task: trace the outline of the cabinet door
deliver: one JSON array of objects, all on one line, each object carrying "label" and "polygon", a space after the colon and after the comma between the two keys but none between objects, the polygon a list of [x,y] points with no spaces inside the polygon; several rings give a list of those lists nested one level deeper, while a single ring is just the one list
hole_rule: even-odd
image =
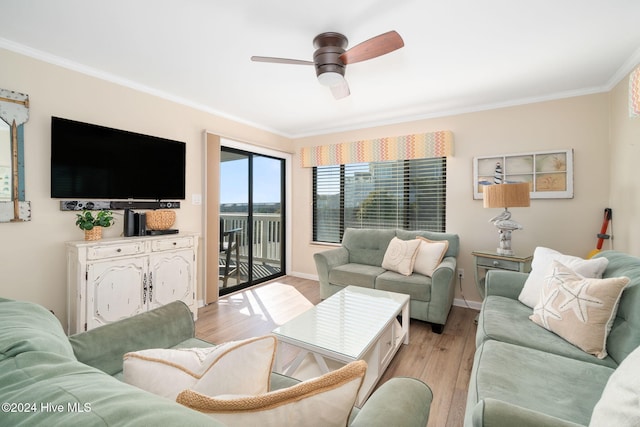
[{"label": "cabinet door", "polygon": [[138,257],[124,260],[97,262],[88,264],[87,269],[87,330],[141,313],[147,310],[143,286],[146,278],[147,257]]},{"label": "cabinet door", "polygon": [[165,305],[176,300],[181,300],[191,307],[194,301],[194,253],[192,249],[153,254],[150,258],[149,272],[152,288],[149,309]]}]

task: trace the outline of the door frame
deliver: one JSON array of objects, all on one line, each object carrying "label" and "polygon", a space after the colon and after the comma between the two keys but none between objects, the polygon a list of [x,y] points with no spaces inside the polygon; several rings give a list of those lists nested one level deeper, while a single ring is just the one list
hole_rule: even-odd
[{"label": "door frame", "polygon": [[[292,154],[285,152],[231,139],[205,130],[204,141],[203,172],[205,201],[202,205],[203,213],[203,268],[203,277],[205,282],[201,288],[203,292],[203,301],[205,305],[217,301],[219,296],[219,284],[217,268],[218,247],[219,242],[220,168],[220,151],[222,147],[233,148],[261,155],[273,157],[284,160],[285,164],[285,192],[284,209],[285,250],[283,263],[285,268],[284,275],[290,274],[292,238],[292,224],[291,220],[292,208],[291,198],[292,194]],[[208,268],[209,265],[217,267]]]}]

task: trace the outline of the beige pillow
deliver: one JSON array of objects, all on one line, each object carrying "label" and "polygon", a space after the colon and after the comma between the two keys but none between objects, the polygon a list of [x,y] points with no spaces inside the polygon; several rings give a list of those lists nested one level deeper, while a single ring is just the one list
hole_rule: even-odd
[{"label": "beige pillow", "polygon": [[537,247],[534,252],[532,263],[532,269],[528,277],[518,298],[520,302],[532,308],[537,304],[545,276],[551,267],[552,262],[555,260],[572,269],[575,273],[588,278],[601,278],[604,271],[608,264],[608,258],[599,258],[586,260],[581,258],[569,255],[565,255],[555,250],[543,247]]},{"label": "beige pillow", "polygon": [[529,319],[555,333],[586,352],[602,359],[607,356],[606,347],[606,341],[616,315],[619,299],[625,287],[629,282],[629,278],[623,277],[600,279],[584,278],[557,261],[553,261],[551,269],[548,274],[540,294],[540,299]]},{"label": "beige pillow", "polygon": [[186,389],[192,389],[212,395],[225,394],[257,394],[269,392],[270,376],[274,361],[277,342],[275,336],[267,336],[226,343],[214,347],[181,349],[150,349],[124,354],[123,369],[124,382],[158,395],[174,400],[179,393]]},{"label": "beige pillow", "polygon": [[600,399],[595,405],[589,425],[592,427],[609,426],[624,427],[636,427],[640,425],[640,347],[638,347],[623,360],[609,379],[604,389]]},{"label": "beige pillow", "polygon": [[420,243],[419,239],[408,240],[404,240],[394,237],[389,244],[384,256],[382,264],[382,268],[402,274],[407,276],[412,274],[418,247]]},{"label": "beige pillow", "polygon": [[432,241],[419,235],[417,238],[420,243],[418,249],[415,260],[413,271],[420,274],[431,277],[433,273],[444,257],[449,245],[449,240],[437,241]]},{"label": "beige pillow", "polygon": [[230,427],[259,426],[263,427],[300,426],[310,427],[346,426],[365,374],[367,366],[366,362],[359,360],[319,377],[302,382],[288,388],[252,396],[239,396],[227,395],[211,397],[192,390],[185,390],[178,395],[177,402],[196,410],[209,414],[217,420]]}]

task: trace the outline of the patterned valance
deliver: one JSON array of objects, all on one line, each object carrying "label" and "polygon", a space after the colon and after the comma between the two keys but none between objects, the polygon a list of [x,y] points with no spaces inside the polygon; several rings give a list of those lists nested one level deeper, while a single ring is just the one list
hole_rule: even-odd
[{"label": "patterned valance", "polygon": [[435,132],[382,138],[311,147],[303,147],[301,151],[302,167],[309,167],[342,164],[427,158],[449,156],[453,154],[453,135],[451,131],[439,131]]},{"label": "patterned valance", "polygon": [[629,83],[629,115],[633,118],[640,117],[640,64],[632,72],[630,76]]}]

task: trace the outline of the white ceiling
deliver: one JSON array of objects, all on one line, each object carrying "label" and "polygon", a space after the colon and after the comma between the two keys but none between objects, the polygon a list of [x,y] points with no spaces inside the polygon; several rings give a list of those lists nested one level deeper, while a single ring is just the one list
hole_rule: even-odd
[{"label": "white ceiling", "polygon": [[[640,61],[640,0],[544,0],[532,1],[496,0],[365,0],[357,1],[335,0],[312,1],[304,0],[109,0],[2,0],[2,23],[0,27],[0,46],[161,96],[290,137],[298,137],[485,109],[610,90]],[[317,82],[314,67],[250,62],[251,55],[313,60],[312,39],[321,32],[336,31],[347,35],[350,47],[390,29],[400,32],[406,47],[373,60],[349,65],[346,72],[352,96],[336,101],[328,90]]]}]

